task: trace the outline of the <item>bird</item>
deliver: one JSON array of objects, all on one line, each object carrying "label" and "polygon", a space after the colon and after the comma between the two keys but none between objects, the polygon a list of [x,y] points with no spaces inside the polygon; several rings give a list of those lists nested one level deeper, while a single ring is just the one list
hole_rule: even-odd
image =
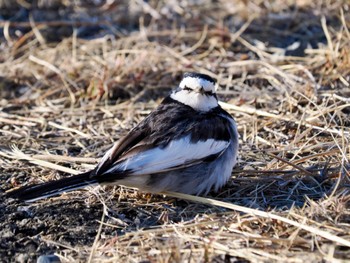
[{"label": "bird", "polygon": [[30,202],[93,185],[121,185],[139,189],[144,192],[159,193],[166,191],[177,192],[194,195],[206,195],[212,190],[217,191],[227,183],[237,162],[237,158],[239,143],[239,136],[236,123],[232,116],[219,106],[216,90],[216,81],[208,75],[194,72],[186,72],[177,87],[147,116],[106,152],[94,169],[80,174],[35,185],[26,186],[7,192],[8,197],[23,201]]}]

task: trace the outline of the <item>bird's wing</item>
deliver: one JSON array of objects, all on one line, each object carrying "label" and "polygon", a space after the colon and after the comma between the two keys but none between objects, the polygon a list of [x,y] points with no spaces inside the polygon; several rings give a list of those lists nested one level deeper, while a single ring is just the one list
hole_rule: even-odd
[{"label": "bird's wing", "polygon": [[[227,128],[228,122],[217,114],[199,115],[194,113],[189,107],[179,104],[168,98],[161,104],[147,117],[143,120],[123,139],[109,150],[102,159],[91,176],[99,181],[114,181],[133,174],[138,175],[159,173],[189,167],[204,161],[209,161],[214,159],[225,151],[231,142],[230,132]],[[193,114],[195,114],[195,120],[193,123]],[[192,126],[188,124],[192,122]]]},{"label": "bird's wing", "polygon": [[103,173],[107,170],[109,170],[112,165],[114,164],[123,153],[136,145],[145,138],[146,134],[145,135],[145,130],[135,129],[131,131],[130,130],[129,134],[122,139],[117,143],[110,149],[108,150],[102,158],[97,166],[94,171],[94,176],[96,176]]},{"label": "bird's wing", "polygon": [[221,140],[208,139],[204,141],[191,142],[191,137],[188,135],[173,141],[172,141],[164,147],[152,147],[148,145],[140,145],[135,147],[125,154],[115,163],[111,165],[104,173],[100,175],[102,180],[103,174],[111,174],[126,173],[129,175],[138,175],[159,173],[191,166],[205,160],[211,160],[219,155],[226,150],[230,143],[229,141]]}]

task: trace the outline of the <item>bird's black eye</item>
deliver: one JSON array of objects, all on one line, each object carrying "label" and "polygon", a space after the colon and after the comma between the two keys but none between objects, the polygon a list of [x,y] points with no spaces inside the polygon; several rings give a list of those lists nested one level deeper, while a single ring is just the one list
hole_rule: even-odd
[{"label": "bird's black eye", "polygon": [[187,86],[186,86],[182,89],[184,90],[191,91],[192,89]]},{"label": "bird's black eye", "polygon": [[205,95],[209,96],[213,96],[215,94],[211,91],[207,91],[206,90]]}]

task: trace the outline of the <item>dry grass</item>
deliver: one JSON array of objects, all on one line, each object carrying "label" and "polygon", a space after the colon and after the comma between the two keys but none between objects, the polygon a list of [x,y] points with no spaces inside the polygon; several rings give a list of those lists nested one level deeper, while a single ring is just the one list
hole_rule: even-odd
[{"label": "dry grass", "polygon": [[[86,170],[92,167],[109,147],[152,110],[179,80],[184,71],[196,71],[211,75],[218,80],[218,93],[224,107],[235,117],[241,137],[239,163],[228,185],[218,193],[192,201],[186,201],[188,196],[176,199],[170,196],[140,194],[136,190],[119,187],[68,194],[32,205],[37,211],[50,205],[53,214],[73,199],[81,200],[77,209],[102,204],[98,226],[91,230],[94,238],[79,243],[79,236],[69,240],[59,233],[40,232],[38,244],[49,244],[62,261],[119,262],[260,262],[264,261],[311,262],[350,260],[349,180],[350,138],[350,26],[349,3],[345,1],[297,1],[293,4],[287,0],[265,1],[198,1],[145,2],[136,0],[129,3],[104,5],[95,8],[71,5],[66,6],[66,17],[53,19],[49,15],[39,23],[34,9],[28,22],[2,22],[4,41],[0,45],[0,146],[3,190],[26,184],[54,179],[60,176],[55,170],[70,172]],[[73,34],[65,38],[50,40],[54,31],[60,37],[68,28]],[[83,218],[80,226],[86,233],[88,221]],[[51,8],[42,1],[36,8]],[[10,213],[4,212],[2,218],[11,217]],[[39,249],[33,255],[39,255],[45,251]],[[12,5],[6,1],[0,1],[1,5]],[[13,251],[15,256],[24,251]],[[75,220],[74,211],[69,220]],[[13,242],[21,239],[15,235]],[[65,1],[56,1],[65,6]]]}]

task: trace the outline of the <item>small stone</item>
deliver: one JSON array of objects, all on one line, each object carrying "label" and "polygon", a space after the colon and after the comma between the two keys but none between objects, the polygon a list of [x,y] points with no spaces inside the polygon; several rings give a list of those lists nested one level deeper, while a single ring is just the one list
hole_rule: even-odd
[{"label": "small stone", "polygon": [[0,232],[0,236],[3,238],[8,238],[14,236],[14,235],[10,229],[5,229],[1,231]]},{"label": "small stone", "polygon": [[21,253],[17,255],[15,259],[15,262],[27,262],[28,260],[29,259],[27,254],[25,254]]},{"label": "small stone", "polygon": [[59,258],[55,255],[42,255],[37,259],[37,263],[59,263],[61,262]]}]

